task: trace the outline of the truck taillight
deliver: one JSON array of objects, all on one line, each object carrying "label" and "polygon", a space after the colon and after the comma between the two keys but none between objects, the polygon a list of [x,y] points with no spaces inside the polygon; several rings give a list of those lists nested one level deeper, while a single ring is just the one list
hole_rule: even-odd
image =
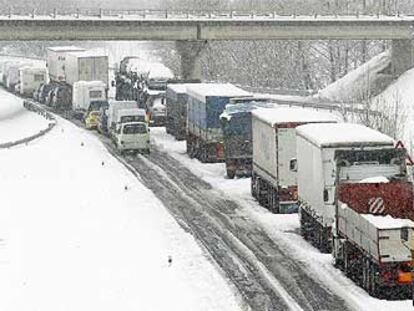
[{"label": "truck taillight", "polygon": [[399,271],[398,276],[398,283],[404,284],[408,284],[412,282],[412,272],[409,272]]}]

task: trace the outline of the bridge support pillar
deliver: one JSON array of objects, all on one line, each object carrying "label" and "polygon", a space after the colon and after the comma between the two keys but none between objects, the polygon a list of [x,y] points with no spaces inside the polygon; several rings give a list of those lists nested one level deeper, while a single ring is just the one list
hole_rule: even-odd
[{"label": "bridge support pillar", "polygon": [[181,62],[181,73],[182,79],[188,80],[193,79],[202,79],[202,75],[201,60],[202,53],[206,45],[207,41],[176,41],[176,51],[180,54]]},{"label": "bridge support pillar", "polygon": [[414,40],[392,40],[392,70],[394,75],[397,76],[414,67]]}]

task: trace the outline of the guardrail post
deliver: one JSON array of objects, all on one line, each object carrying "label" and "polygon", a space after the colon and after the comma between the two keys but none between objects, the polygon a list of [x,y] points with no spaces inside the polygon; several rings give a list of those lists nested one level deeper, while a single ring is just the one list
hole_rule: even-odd
[{"label": "guardrail post", "polygon": [[272,16],[274,20],[276,17],[276,12],[272,12]]},{"label": "guardrail post", "polygon": [[146,16],[146,12],[147,11],[143,10],[143,17],[145,20]]},{"label": "guardrail post", "polygon": [[234,13],[232,9],[230,12],[230,18],[233,19]]},{"label": "guardrail post", "polygon": [[356,18],[359,18],[359,13],[357,9],[356,14]]},{"label": "guardrail post", "polygon": [[76,10],[76,18],[79,18],[80,16],[80,10],[78,7]]},{"label": "guardrail post", "polygon": [[99,18],[102,18],[103,16],[103,10],[101,7],[99,10]]},{"label": "guardrail post", "polygon": [[168,10],[165,10],[165,18],[168,19]]},{"label": "guardrail post", "polygon": [[12,7],[9,7],[9,11],[8,16],[10,19],[12,15]]},{"label": "guardrail post", "polygon": [[36,17],[35,16],[36,9],[33,9],[31,15],[32,18]]},{"label": "guardrail post", "polygon": [[55,7],[53,10],[53,18],[56,18],[57,14],[57,10]]}]

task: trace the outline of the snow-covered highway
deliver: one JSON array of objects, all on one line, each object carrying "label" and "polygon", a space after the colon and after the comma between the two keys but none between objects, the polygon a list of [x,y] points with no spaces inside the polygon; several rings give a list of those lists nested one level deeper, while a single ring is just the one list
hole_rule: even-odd
[{"label": "snow-covered highway", "polygon": [[[58,124],[50,133],[26,145],[0,150],[0,287],[1,293],[0,310],[16,311],[29,310],[184,310],[239,310],[238,296],[191,235],[183,230],[167,212],[160,201],[134,176],[109,154],[103,144],[93,135],[62,119],[58,119]],[[16,128],[37,131],[37,115],[30,113],[30,120],[13,118],[6,122]],[[2,104],[5,112],[6,99]],[[2,119],[0,128],[5,124]]]}]

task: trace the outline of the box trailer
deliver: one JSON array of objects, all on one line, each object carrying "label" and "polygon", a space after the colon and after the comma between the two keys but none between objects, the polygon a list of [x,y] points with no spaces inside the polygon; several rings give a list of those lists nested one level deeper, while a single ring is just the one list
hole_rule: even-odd
[{"label": "box trailer", "polygon": [[[303,125],[297,128],[298,191],[300,207],[301,232],[304,238],[312,243],[323,252],[330,252],[332,245],[332,228],[335,218],[335,212],[338,202],[345,203],[360,213],[370,213],[369,207],[373,206],[371,213],[375,214],[377,207],[376,198],[378,198],[379,211],[393,216],[397,218],[402,218],[412,211],[412,184],[407,181],[407,174],[405,164],[406,150],[394,148],[394,143],[393,139],[379,132],[361,125],[345,124],[336,124]],[[360,183],[368,178],[373,178],[381,176],[395,181],[386,185],[367,183]],[[413,215],[408,215],[409,219],[414,219]]]},{"label": "box trailer", "polygon": [[41,84],[44,84],[48,82],[47,70],[46,67],[38,67],[24,66],[19,69],[19,82],[20,86],[19,89],[21,95],[26,96],[32,96],[34,91],[39,88]]},{"label": "box trailer", "polygon": [[86,50],[80,47],[70,46],[58,46],[56,47],[47,47],[46,52],[47,50],[47,64],[49,75],[51,81],[60,82],[64,82],[66,77],[65,70],[65,63],[67,54],[73,52],[82,52]]},{"label": "box trailer", "polygon": [[109,73],[108,64],[108,56],[96,52],[90,51],[83,52],[71,52],[66,54],[65,67],[66,83],[73,86],[74,83],[78,81],[100,81],[104,82],[107,87],[108,85],[108,77]]},{"label": "box trailer", "polygon": [[101,81],[78,81],[73,84],[72,99],[72,111],[82,113],[84,114],[90,111],[98,111],[101,105],[107,102],[107,89],[105,83]]},{"label": "box trailer", "polygon": [[251,97],[250,93],[230,84],[202,83],[187,86],[188,101],[187,114],[187,152],[190,157],[194,157],[198,159],[202,162],[224,162],[224,154],[223,133],[221,127],[220,115],[224,111],[225,107],[229,102],[231,98],[238,97]]},{"label": "box trailer", "polygon": [[311,123],[338,122],[338,117],[330,113],[317,111],[312,109],[296,108],[288,108],[282,107],[273,109],[257,109],[252,112],[253,167],[251,182],[251,188],[252,196],[258,200],[259,204],[267,208],[274,213],[292,213],[297,212],[298,207],[297,202],[297,183],[296,172],[293,170],[296,164],[296,127],[300,125]]}]

